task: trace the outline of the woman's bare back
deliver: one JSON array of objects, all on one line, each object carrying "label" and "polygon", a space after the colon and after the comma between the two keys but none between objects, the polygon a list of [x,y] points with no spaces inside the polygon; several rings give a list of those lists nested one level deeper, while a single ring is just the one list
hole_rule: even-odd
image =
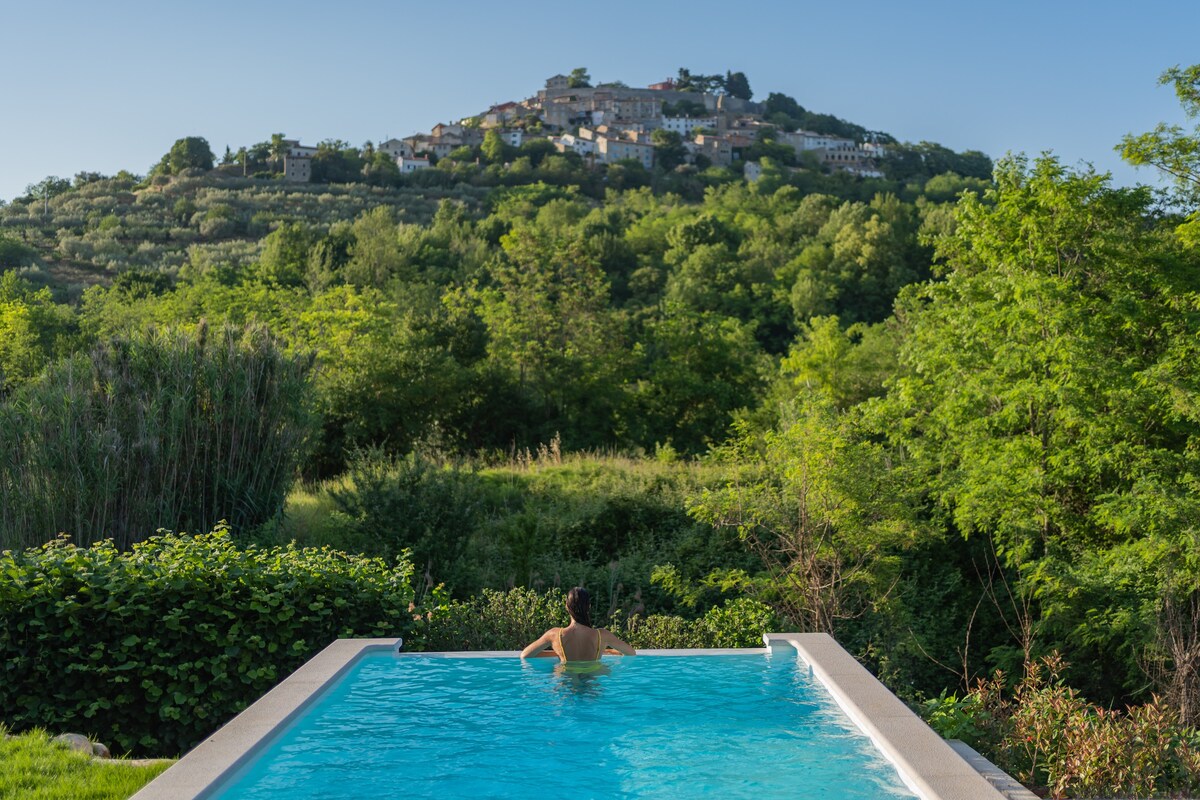
[{"label": "woman's bare back", "polygon": [[579,624],[573,623],[565,628],[559,628],[552,644],[554,650],[563,662],[591,661],[598,660],[603,650],[603,637],[600,630]]}]

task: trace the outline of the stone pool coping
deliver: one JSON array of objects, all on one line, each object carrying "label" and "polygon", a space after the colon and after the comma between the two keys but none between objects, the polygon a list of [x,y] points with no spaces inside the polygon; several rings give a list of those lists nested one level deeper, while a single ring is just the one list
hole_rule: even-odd
[{"label": "stone pool coping", "polygon": [[[765,648],[717,649],[642,650],[640,656],[718,655],[764,653],[779,647],[792,647],[852,720],[896,766],[906,785],[924,800],[1002,800],[1006,797],[827,634],[780,633],[764,635]],[[133,796],[132,800],[199,800],[212,796],[223,779],[235,772],[267,746],[276,730],[290,723],[318,699],[324,689],[352,667],[363,653],[399,650],[399,639],[343,639],[333,642],[252,705],[206,739]],[[478,651],[470,652],[397,653],[402,656],[443,657],[517,657],[518,651]]]}]

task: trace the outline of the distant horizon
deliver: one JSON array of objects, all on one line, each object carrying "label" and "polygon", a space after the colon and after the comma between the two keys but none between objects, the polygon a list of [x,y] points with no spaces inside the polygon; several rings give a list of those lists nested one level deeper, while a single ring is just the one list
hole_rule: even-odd
[{"label": "distant horizon", "polygon": [[640,87],[674,76],[681,66],[704,74],[743,71],[758,102],[774,91],[790,95],[806,108],[891,134],[901,141],[933,141],[957,151],[978,150],[997,160],[1009,152],[1052,152],[1071,168],[1086,162],[1112,174],[1117,185],[1160,182],[1156,171],[1126,166],[1114,150],[1123,135],[1185,120],[1170,88],[1156,86],[1164,68],[1200,61],[1193,34],[1200,25],[1200,10],[1156,1],[1139,7],[1137,16],[1111,2],[1045,7],[1023,0],[989,12],[939,1],[901,8],[878,2],[856,4],[853,26],[842,9],[804,3],[782,9],[760,2],[742,3],[732,18],[725,3],[692,2],[688,12],[612,1],[599,16],[583,8],[526,11],[466,0],[452,17],[414,16],[417,5],[404,3],[378,13],[378,22],[331,11],[308,0],[286,4],[210,2],[202,16],[137,0],[123,0],[103,7],[67,2],[18,7],[9,12],[0,42],[12,63],[35,67],[5,89],[12,123],[0,130],[0,199],[11,201],[49,174],[69,179],[79,172],[145,174],[180,137],[203,136],[217,157],[280,132],[308,144],[335,138],[355,145],[406,136],[536,93],[548,77],[583,65],[597,82],[617,80]]}]

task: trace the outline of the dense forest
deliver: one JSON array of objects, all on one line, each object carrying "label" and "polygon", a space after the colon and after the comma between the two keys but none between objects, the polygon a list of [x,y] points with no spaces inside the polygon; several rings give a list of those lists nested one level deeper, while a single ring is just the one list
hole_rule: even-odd
[{"label": "dense forest", "polygon": [[[128,174],[45,180],[0,210],[0,546],[32,549],[64,531],[79,546],[110,538],[124,551],[162,529],[203,533],[226,522],[243,545],[321,544],[359,555],[412,559],[415,603],[482,610],[583,581],[595,589],[612,620],[663,613],[694,622],[735,606],[757,623],[832,633],[901,695],[983,739],[997,699],[975,683],[1000,669],[1027,696],[1032,665],[1051,663],[1056,687],[1111,709],[1153,700],[1186,725],[1200,720],[1200,504],[1200,424],[1197,133],[1165,127],[1123,142],[1130,162],[1159,166],[1179,177],[1172,191],[1114,187],[1107,175],[1066,168],[1051,156],[990,161],[927,144],[900,147],[882,179],[793,168],[764,148],[758,181],[726,168],[592,167],[535,141],[509,153],[476,148],[409,177],[391,173],[367,148],[322,144],[326,183],[287,185],[269,171],[252,178],[219,170],[193,140],[180,140],[146,178]],[[1167,72],[1191,118],[1200,117],[1200,68]],[[813,124],[793,99],[771,94],[772,123]],[[1058,780],[1042,764],[1024,777],[1043,786]]]}]

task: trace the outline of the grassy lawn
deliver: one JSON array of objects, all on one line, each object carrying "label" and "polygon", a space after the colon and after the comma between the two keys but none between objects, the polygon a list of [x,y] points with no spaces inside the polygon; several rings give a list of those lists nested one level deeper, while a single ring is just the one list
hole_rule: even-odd
[{"label": "grassy lawn", "polygon": [[125,800],[171,765],[167,762],[144,765],[133,765],[118,759],[106,760],[94,759],[53,743],[50,736],[42,731],[35,731],[5,739],[0,726],[0,800]]}]

